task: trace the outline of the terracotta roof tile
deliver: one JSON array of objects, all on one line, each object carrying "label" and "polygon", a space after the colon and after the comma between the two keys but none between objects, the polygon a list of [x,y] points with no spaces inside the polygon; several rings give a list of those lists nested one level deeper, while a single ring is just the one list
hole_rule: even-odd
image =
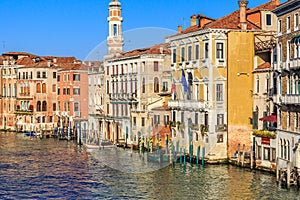
[{"label": "terracotta roof tile", "polygon": [[88,66],[84,64],[80,63],[81,64],[66,63],[62,63],[58,64],[58,67],[62,69],[59,71],[72,70],[87,70],[88,68]]},{"label": "terracotta roof tile", "polygon": [[22,56],[27,56],[33,58],[38,57],[35,55],[30,53],[24,52],[6,52],[1,55],[12,56],[19,56],[17,55]]},{"label": "terracotta roof tile", "polygon": [[[239,15],[240,10],[237,10],[225,16],[215,20],[208,23],[202,27],[200,27],[196,25],[189,27],[182,31],[182,33],[178,33],[172,36],[189,33],[204,29],[210,28],[231,29],[241,29],[239,26],[240,20]],[[252,13],[263,10],[271,10],[275,8],[276,8],[276,3],[272,1],[271,1],[264,4],[258,6],[252,9],[247,8],[247,15],[249,15]],[[255,24],[248,20],[247,21],[247,30],[260,30],[260,27],[255,25]],[[212,20],[212,19],[207,17],[200,14],[197,16],[205,17]]]},{"label": "terracotta roof tile", "polygon": [[35,63],[34,60],[33,60],[29,57],[24,57],[22,58],[17,60],[16,63],[18,65],[25,65],[34,64]]},{"label": "terracotta roof tile", "polygon": [[137,49],[123,53],[120,57],[128,57],[140,55],[151,54],[161,54],[161,49],[163,50],[162,53],[165,54],[171,54],[171,52],[168,47],[170,45],[166,44],[155,44],[154,46],[146,48],[143,48]]}]

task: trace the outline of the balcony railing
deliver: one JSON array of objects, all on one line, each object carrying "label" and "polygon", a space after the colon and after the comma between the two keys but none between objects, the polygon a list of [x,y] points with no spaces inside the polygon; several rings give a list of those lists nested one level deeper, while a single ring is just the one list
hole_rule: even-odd
[{"label": "balcony railing", "polygon": [[33,111],[31,110],[17,110],[13,113],[15,114],[22,115],[32,115],[33,113]]},{"label": "balcony railing", "polygon": [[225,124],[219,124],[221,125],[216,125],[215,127],[215,131],[218,132],[223,132],[227,131],[227,125]]},{"label": "balcony railing", "polygon": [[295,58],[291,60],[290,63],[290,69],[299,69],[300,67],[300,58]]},{"label": "balcony railing", "polygon": [[289,95],[283,95],[281,98],[282,103],[285,104],[300,104],[300,94],[291,94]]},{"label": "balcony railing", "polygon": [[206,108],[207,108],[207,103],[203,101],[191,100],[171,100],[168,102],[168,106],[171,108],[183,109],[190,110],[190,109],[195,110],[202,110]]}]

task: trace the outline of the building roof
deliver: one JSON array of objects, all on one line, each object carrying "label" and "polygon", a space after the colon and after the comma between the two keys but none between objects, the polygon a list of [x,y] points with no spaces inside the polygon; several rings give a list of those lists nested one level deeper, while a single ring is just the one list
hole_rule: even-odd
[{"label": "building roof", "polygon": [[62,68],[58,71],[74,70],[88,70],[88,66],[84,64],[80,63],[61,63],[57,65],[60,68]]},{"label": "building roof", "polygon": [[0,65],[3,65],[3,58],[4,60],[3,56],[0,56]]},{"label": "building roof", "polygon": [[8,56],[27,56],[33,58],[38,57],[35,55],[30,53],[24,52],[6,52],[1,55]]},{"label": "building roof", "polygon": [[[240,23],[240,10],[237,10],[225,16],[215,20],[213,20],[210,22],[201,27],[197,25],[191,26],[187,28],[180,33],[178,33],[172,36],[174,36],[189,33],[205,29],[213,28],[218,29],[234,29],[241,30]],[[274,1],[270,1],[266,3],[258,6],[252,9],[247,8],[246,13],[247,15],[248,16],[256,12],[264,10],[271,10],[277,7],[276,2]],[[247,20],[246,22],[247,24],[247,30],[260,30],[261,28],[250,21],[247,16]],[[197,16],[202,16],[207,18],[208,19],[212,19],[210,18],[200,14]]]},{"label": "building roof", "polygon": [[28,57],[24,57],[19,59],[16,61],[17,66],[18,65],[25,65],[34,64],[35,62],[32,58]]},{"label": "building roof", "polygon": [[168,44],[155,44],[154,46],[150,47],[137,49],[130,51],[122,53],[123,54],[119,57],[129,57],[141,55],[154,54],[171,54],[171,52],[168,47]]}]

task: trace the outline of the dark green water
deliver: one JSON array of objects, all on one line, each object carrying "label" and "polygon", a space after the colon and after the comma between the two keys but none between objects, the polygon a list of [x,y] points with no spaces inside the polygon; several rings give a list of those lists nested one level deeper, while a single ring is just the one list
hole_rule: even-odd
[{"label": "dark green water", "polygon": [[[53,139],[31,139],[20,134],[8,133],[0,133],[0,199],[300,199],[300,195],[299,191],[295,189],[287,190],[282,188],[276,184],[274,176],[266,173],[237,168],[232,166],[222,165],[206,166],[205,168],[189,165],[185,168],[177,164],[174,167],[168,166],[162,169],[144,173],[126,173],[111,168],[104,162],[87,152],[85,148],[78,146],[74,142],[60,141]],[[118,154],[115,154],[115,158],[118,159]]]}]

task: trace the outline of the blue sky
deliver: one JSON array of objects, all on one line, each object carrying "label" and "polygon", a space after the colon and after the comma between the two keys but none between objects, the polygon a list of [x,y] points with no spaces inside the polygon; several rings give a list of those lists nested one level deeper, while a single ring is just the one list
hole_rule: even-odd
[{"label": "blue sky", "polygon": [[[75,56],[79,59],[83,59],[98,45],[106,39],[107,35],[107,26],[108,6],[109,0],[6,0],[0,0],[0,18],[2,21],[0,33],[0,52],[15,51],[24,51],[40,55],[71,56]],[[124,19],[123,26],[123,31],[129,31],[133,29],[138,29],[146,27],[157,27],[176,31],[178,25],[182,25],[186,28],[189,25],[190,15],[200,13],[213,18],[218,18],[238,9],[237,0],[119,0],[122,4],[122,15]],[[254,7],[270,0],[249,0],[248,7]],[[164,38],[159,41],[154,41],[154,43],[162,42]]]}]

